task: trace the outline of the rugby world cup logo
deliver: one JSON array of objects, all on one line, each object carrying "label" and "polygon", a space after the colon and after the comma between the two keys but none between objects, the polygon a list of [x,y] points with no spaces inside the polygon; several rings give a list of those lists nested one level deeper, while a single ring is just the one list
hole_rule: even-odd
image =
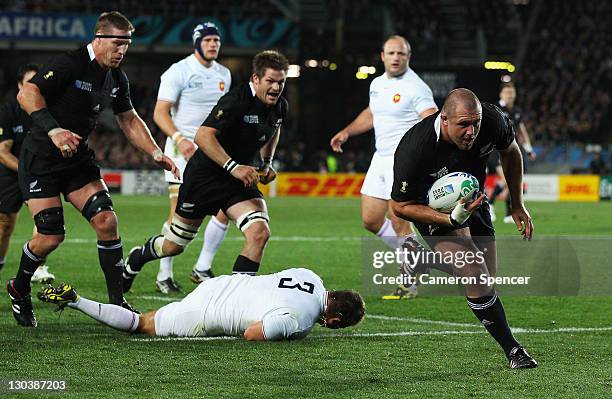
[{"label": "rugby world cup logo", "polygon": [[463,181],[461,185],[458,201],[463,198],[467,200],[473,200],[479,188],[479,184],[477,178],[471,177]]}]

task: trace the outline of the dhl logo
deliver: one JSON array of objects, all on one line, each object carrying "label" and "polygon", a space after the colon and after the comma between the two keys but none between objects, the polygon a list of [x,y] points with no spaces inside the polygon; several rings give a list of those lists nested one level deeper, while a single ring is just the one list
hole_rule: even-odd
[{"label": "dhl logo", "polygon": [[305,173],[301,174],[282,174],[278,176],[276,189],[279,196],[320,196],[324,197],[328,196],[333,197],[359,196],[361,187],[365,177],[363,174],[342,174],[322,175],[316,174]]},{"label": "dhl logo", "polygon": [[591,186],[587,184],[569,184],[565,186],[564,193],[569,194],[591,194],[596,193],[596,190]]}]

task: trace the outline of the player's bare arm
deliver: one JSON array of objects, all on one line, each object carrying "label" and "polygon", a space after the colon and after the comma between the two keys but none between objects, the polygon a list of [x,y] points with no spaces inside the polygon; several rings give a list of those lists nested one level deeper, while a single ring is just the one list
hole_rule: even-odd
[{"label": "player's bare arm", "polygon": [[154,141],[148,128],[144,122],[133,109],[116,115],[117,120],[120,127],[132,144],[153,157],[156,164],[166,170],[170,171],[178,178],[180,178],[178,169],[172,160],[163,154],[161,150]]},{"label": "player's bare arm", "polygon": [[157,100],[154,111],[153,118],[155,123],[156,123],[166,136],[170,137],[175,143],[177,147],[185,159],[189,159],[195,153],[196,149],[195,145],[188,139],[184,137],[174,123],[171,117],[170,111],[174,103],[172,102],[161,100]]},{"label": "player's bare arm", "polygon": [[363,134],[373,129],[373,116],[370,107],[368,106],[348,125],[333,137],[330,142],[333,151],[341,153],[342,151],[341,146],[352,136]]},{"label": "player's bare arm", "polygon": [[14,171],[17,172],[18,168],[18,159],[11,153],[11,149],[13,145],[13,140],[7,140],[0,142],[0,164],[1,164]]},{"label": "player's bare arm", "polygon": [[[210,158],[219,165],[229,171],[233,177],[243,182],[247,187],[256,184],[259,180],[259,174],[257,168],[250,166],[237,164],[234,166],[228,165],[228,162],[233,162],[231,158],[221,145],[216,137],[219,131],[216,129],[205,126],[201,126],[197,132],[195,138],[196,145]],[[230,170],[226,167],[231,166]]]},{"label": "player's bare arm", "polygon": [[263,321],[258,321],[251,324],[245,331],[243,335],[246,341],[265,341],[266,339],[263,330]]},{"label": "player's bare arm", "polygon": [[[468,203],[460,202],[451,215],[436,211],[427,205],[421,204],[416,201],[397,202],[390,199],[390,205],[394,214],[398,217],[408,221],[426,224],[436,224],[446,226],[452,226],[458,223],[459,225],[464,223],[474,210],[476,210],[482,203],[485,197],[482,193],[473,201]],[[454,224],[452,220],[456,221]],[[466,220],[460,220],[464,218]]]},{"label": "player's bare arm", "polygon": [[274,154],[280,138],[280,132],[281,128],[279,126],[275,133],[265,145],[261,148],[260,153],[263,162],[260,171],[260,182],[264,184],[268,184],[276,178],[277,174],[271,164]]},{"label": "player's bare arm", "polygon": [[519,142],[520,142],[527,153],[530,160],[533,161],[536,159],[536,154],[533,148],[529,134],[525,125],[523,122],[520,122],[517,131],[517,138]]},{"label": "player's bare arm", "polygon": [[17,96],[17,99],[20,105],[32,118],[35,123],[49,126],[48,134],[53,143],[61,152],[64,158],[72,157],[76,152],[81,139],[81,136],[60,127],[47,109],[47,104],[37,85],[26,81],[21,88]]},{"label": "player's bare arm", "polygon": [[518,229],[522,234],[525,239],[531,239],[534,227],[531,217],[524,205],[523,198],[523,166],[521,153],[517,143],[514,140],[507,149],[499,151],[501,158],[501,162],[504,173],[511,198],[512,204],[512,217]]}]

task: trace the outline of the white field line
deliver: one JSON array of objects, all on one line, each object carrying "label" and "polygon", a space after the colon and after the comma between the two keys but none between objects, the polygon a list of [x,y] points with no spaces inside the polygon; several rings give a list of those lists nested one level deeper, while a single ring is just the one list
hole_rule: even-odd
[{"label": "white field line", "polygon": [[397,321],[405,321],[414,323],[425,324],[430,324],[446,326],[462,327],[473,328],[481,328],[480,324],[470,323],[463,323],[446,321],[423,319],[419,318],[405,317],[398,317],[381,315],[373,314],[366,314],[365,318],[372,319],[386,320]]},{"label": "white field line", "polygon": [[[307,339],[351,338],[389,337],[417,336],[454,335],[462,335],[485,334],[485,329],[480,331],[468,330],[423,331],[380,332],[368,333],[327,334],[313,335]],[[591,328],[567,327],[569,328],[547,329],[529,329],[523,328],[513,329],[514,332],[530,334],[563,333],[570,333],[612,331],[612,327]],[[136,338],[132,341],[143,342],[183,341],[207,341],[230,340],[239,339],[235,337],[219,336],[217,337],[166,337],[144,338]]]}]

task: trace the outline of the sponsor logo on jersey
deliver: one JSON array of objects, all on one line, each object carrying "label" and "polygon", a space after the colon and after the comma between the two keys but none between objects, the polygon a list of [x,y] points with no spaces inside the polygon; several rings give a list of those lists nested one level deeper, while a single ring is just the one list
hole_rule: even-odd
[{"label": "sponsor logo on jersey", "polygon": [[406,193],[408,184],[408,182],[404,181],[402,181],[402,185],[400,189],[400,192],[405,193]]},{"label": "sponsor logo on jersey", "polygon": [[97,104],[94,108],[93,106],[93,110],[96,112],[100,111],[100,104]]},{"label": "sponsor logo on jersey", "polygon": [[181,204],[180,208],[183,212],[190,213],[194,211],[193,207],[194,209],[195,204],[191,203],[185,203],[185,202]]},{"label": "sponsor logo on jersey", "polygon": [[440,170],[434,173],[429,174],[429,176],[436,178],[439,178],[448,174],[449,173],[447,168],[445,165],[444,167],[440,169]]},{"label": "sponsor logo on jersey", "polygon": [[30,183],[29,184],[29,192],[32,193],[37,192],[41,192],[42,190],[42,188],[35,188],[38,183],[38,181],[36,180]]},{"label": "sponsor logo on jersey", "polygon": [[246,115],[243,117],[243,121],[248,124],[258,124],[259,122],[258,115]]},{"label": "sponsor logo on jersey", "polygon": [[44,75],[43,76],[44,79],[47,80],[52,77],[53,77],[54,73],[52,70],[50,71],[49,71]]},{"label": "sponsor logo on jersey", "polygon": [[194,82],[189,82],[188,84],[188,88],[202,88],[203,86],[203,82],[196,81]]},{"label": "sponsor logo on jersey", "polygon": [[[15,134],[21,133],[25,132],[24,131],[23,125],[16,125],[18,126],[14,126],[12,129]],[[2,134],[1,131],[0,134]]]},{"label": "sponsor logo on jersey", "polygon": [[398,103],[400,101],[401,97],[399,93],[395,93],[393,97],[393,101],[394,103]]},{"label": "sponsor logo on jersey", "polygon": [[79,89],[84,91],[91,92],[93,87],[92,83],[79,80],[76,80],[75,83],[75,87]]},{"label": "sponsor logo on jersey", "polygon": [[222,90],[222,93],[225,89],[225,83],[224,81],[220,81],[219,84],[219,88],[221,92]]},{"label": "sponsor logo on jersey", "polygon": [[284,119],[281,118],[277,119],[275,127],[278,127],[276,128],[280,127],[281,123],[282,125],[283,120]]},{"label": "sponsor logo on jersey", "polygon": [[215,116],[215,119],[220,120],[223,115],[223,110],[219,110]]},{"label": "sponsor logo on jersey", "polygon": [[371,98],[374,98],[378,96],[378,92],[376,91],[370,91],[369,94]]},{"label": "sponsor logo on jersey", "polygon": [[266,137],[265,134],[259,138],[259,141],[265,141]]},{"label": "sponsor logo on jersey", "polygon": [[119,88],[120,87],[114,87],[116,88],[112,88],[110,96],[113,98],[116,98],[118,94]]}]

